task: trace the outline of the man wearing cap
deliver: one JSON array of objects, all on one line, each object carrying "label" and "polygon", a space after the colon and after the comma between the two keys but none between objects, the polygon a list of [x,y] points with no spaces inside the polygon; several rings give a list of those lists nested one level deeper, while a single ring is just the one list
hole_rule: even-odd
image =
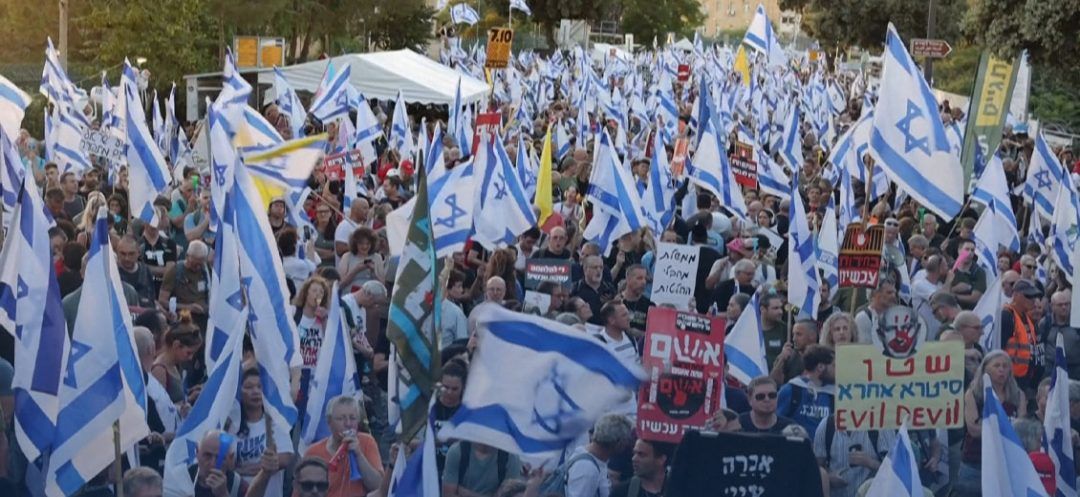
[{"label": "man wearing cap", "polygon": [[[1050,298],[1050,312],[1039,325],[1039,335],[1043,340],[1047,366],[1056,364],[1055,357],[1055,349],[1058,335],[1064,337],[1064,349],[1067,363],[1066,367],[1070,378],[1080,378],[1080,330],[1071,326],[1071,290],[1063,289],[1052,294]],[[1053,372],[1053,368],[1047,367],[1047,373]]]},{"label": "man wearing cap", "polygon": [[1004,304],[1001,312],[1000,327],[1001,345],[1011,358],[1013,375],[1029,400],[1034,398],[1038,382],[1042,377],[1045,356],[1038,338],[1035,325],[1030,316],[1035,304],[1035,300],[1043,298],[1043,293],[1030,280],[1020,279],[1013,286],[1013,298],[1011,303]]},{"label": "man wearing cap", "polygon": [[733,268],[738,261],[745,259],[750,259],[754,254],[743,238],[735,238],[726,244],[728,256],[717,260],[712,266],[709,274],[705,282],[707,288],[713,288],[723,281],[734,277]]}]

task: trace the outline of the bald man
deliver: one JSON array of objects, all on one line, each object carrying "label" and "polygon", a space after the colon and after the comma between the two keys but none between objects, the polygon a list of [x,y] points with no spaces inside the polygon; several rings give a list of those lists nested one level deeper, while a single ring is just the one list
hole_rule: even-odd
[{"label": "bald man", "polygon": [[370,215],[370,203],[364,198],[357,198],[352,203],[347,218],[342,220],[338,225],[335,231],[334,240],[334,246],[337,256],[340,257],[349,249],[348,239],[356,229],[360,227],[372,227],[372,221]]},{"label": "bald man", "polygon": [[546,247],[536,252],[532,257],[542,259],[558,259],[569,260],[573,252],[566,247],[569,241],[567,232],[565,228],[560,226],[552,229],[548,237]]},{"label": "bald man", "polygon": [[155,308],[156,289],[151,272],[146,264],[139,260],[140,253],[137,241],[128,235],[118,241],[115,248],[118,272],[121,280],[131,285],[136,291],[139,301],[139,306],[146,309]]},{"label": "bald man", "polygon": [[[196,457],[197,463],[189,467],[188,471],[195,483],[193,497],[245,497],[247,489],[241,478],[235,472],[235,448],[232,437],[219,430],[209,430],[199,442]],[[228,447],[223,448],[226,452],[219,465],[219,452],[223,449],[222,444],[223,438],[230,442]]]},{"label": "bald man", "polygon": [[485,301],[501,305],[506,295],[506,283],[503,278],[497,276],[493,276],[487,280],[485,286]]},{"label": "bald man", "polygon": [[1066,359],[1066,368],[1071,378],[1080,378],[1080,368],[1080,330],[1071,326],[1071,290],[1065,289],[1053,293],[1050,298],[1050,313],[1037,325],[1040,336],[1045,337],[1045,345],[1044,350],[1046,358],[1047,372],[1052,372],[1056,363],[1055,356],[1055,349],[1057,336],[1063,336]]}]

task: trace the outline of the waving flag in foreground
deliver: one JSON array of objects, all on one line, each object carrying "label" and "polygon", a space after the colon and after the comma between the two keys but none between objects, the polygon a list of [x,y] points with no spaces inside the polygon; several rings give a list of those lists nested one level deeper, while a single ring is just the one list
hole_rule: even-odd
[{"label": "waving flag in foreground", "polygon": [[899,430],[895,444],[883,461],[867,493],[867,497],[921,497],[925,495],[919,473],[919,469],[911,444],[906,424]]},{"label": "waving flag in foreground", "polygon": [[766,361],[765,349],[761,327],[760,308],[760,288],[752,297],[742,312],[731,331],[725,338],[725,354],[730,368],[729,373],[743,384],[747,384],[754,378],[768,374],[769,370]]},{"label": "waving flag in foreground", "polygon": [[1054,464],[1056,484],[1056,497],[1077,497],[1077,478],[1074,449],[1072,442],[1070,419],[1069,380],[1064,345],[1064,335],[1059,333],[1056,339],[1055,364],[1045,408],[1043,449],[1049,455]]},{"label": "waving flag in foreground", "polygon": [[13,139],[18,136],[20,125],[24,115],[24,111],[31,101],[31,97],[13,84],[12,82],[0,75],[0,130]]},{"label": "waving flag in foreground", "polygon": [[325,414],[326,407],[333,398],[343,395],[353,396],[359,389],[356,365],[352,350],[351,334],[341,311],[338,282],[335,282],[330,297],[330,307],[326,322],[327,326],[312,379],[303,426],[302,440],[306,445],[327,437],[330,433]]},{"label": "waving flag in foreground", "polygon": [[432,398],[423,442],[413,453],[406,458],[404,446],[399,449],[390,484],[389,497],[439,497],[441,488],[439,478],[435,448],[435,399]]},{"label": "waving flag in foreground", "polygon": [[984,398],[981,424],[982,460],[981,484],[984,497],[1012,497],[1016,496],[1035,497],[1048,497],[1045,489],[1029,457],[993,389],[989,375],[984,375]]}]

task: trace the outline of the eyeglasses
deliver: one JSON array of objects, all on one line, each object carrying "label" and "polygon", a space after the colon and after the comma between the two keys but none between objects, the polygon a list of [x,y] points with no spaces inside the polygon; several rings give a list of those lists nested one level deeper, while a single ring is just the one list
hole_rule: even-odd
[{"label": "eyeglasses", "polygon": [[308,492],[317,491],[327,491],[329,487],[329,483],[320,481],[297,481],[297,483],[300,487],[302,491]]},{"label": "eyeglasses", "polygon": [[759,393],[754,395],[754,399],[758,401],[763,401],[767,399],[772,400],[776,399],[778,395],[774,390],[773,392],[763,393]]},{"label": "eyeglasses", "polygon": [[1036,265],[1032,264],[1024,264],[1023,267],[1030,269],[1036,269],[1037,267]]}]

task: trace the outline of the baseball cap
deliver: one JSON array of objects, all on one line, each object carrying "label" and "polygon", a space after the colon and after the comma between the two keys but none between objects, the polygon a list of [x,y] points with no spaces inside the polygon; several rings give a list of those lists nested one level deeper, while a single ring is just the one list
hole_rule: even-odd
[{"label": "baseball cap", "polygon": [[1018,293],[1024,295],[1025,297],[1032,298],[1042,297],[1044,295],[1042,290],[1039,289],[1031,280],[1025,279],[1021,279],[1014,282],[1013,289],[1014,294]]}]

